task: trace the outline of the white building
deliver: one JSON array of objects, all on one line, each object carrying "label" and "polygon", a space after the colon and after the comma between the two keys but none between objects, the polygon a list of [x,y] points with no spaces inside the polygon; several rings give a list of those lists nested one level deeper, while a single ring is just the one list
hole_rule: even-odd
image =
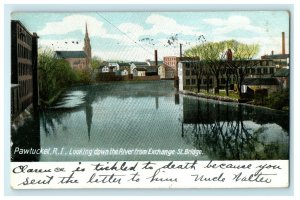
[{"label": "white building", "polygon": [[125,69],[123,70],[117,70],[116,69],[115,74],[120,76],[124,76],[128,75],[128,71]]},{"label": "white building", "polygon": [[166,76],[165,71],[165,66],[164,65],[160,65],[158,68],[158,74],[160,77],[160,79],[165,79]]},{"label": "white building", "polygon": [[114,72],[121,69],[120,68],[120,67],[118,63],[110,63],[112,62],[108,63],[108,67],[110,68],[110,71]]},{"label": "white building", "polygon": [[141,67],[137,67],[133,69],[133,76],[146,76],[146,72],[147,70],[145,68]]},{"label": "white building", "polygon": [[133,70],[138,67],[139,68],[147,68],[149,65],[145,62],[132,62],[130,65],[130,73],[133,74]]},{"label": "white building", "polygon": [[109,67],[107,66],[102,67],[102,71],[101,69],[102,73],[108,73],[109,71]]}]

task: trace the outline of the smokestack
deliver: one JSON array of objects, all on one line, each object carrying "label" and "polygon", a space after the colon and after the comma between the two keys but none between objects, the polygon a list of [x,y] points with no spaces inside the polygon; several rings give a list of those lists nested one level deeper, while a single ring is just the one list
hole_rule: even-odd
[{"label": "smokestack", "polygon": [[282,53],[284,56],[285,52],[285,32],[282,32]]},{"label": "smokestack", "polygon": [[155,66],[158,66],[158,61],[157,54],[157,50],[154,51],[155,55]]},{"label": "smokestack", "polygon": [[232,53],[231,49],[228,49],[227,52],[227,61],[232,61]]},{"label": "smokestack", "polygon": [[182,58],[182,44],[180,44],[180,58]]},{"label": "smokestack", "polygon": [[272,49],[271,54],[272,55],[274,55],[274,51]]}]

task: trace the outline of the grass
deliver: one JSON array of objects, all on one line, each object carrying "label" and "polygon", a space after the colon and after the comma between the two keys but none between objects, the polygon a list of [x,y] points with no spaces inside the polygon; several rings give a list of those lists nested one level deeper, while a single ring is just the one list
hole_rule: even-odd
[{"label": "grass", "polygon": [[[216,94],[212,92],[209,92],[209,94],[206,90],[202,90],[202,88],[199,93],[201,93],[207,95],[218,96],[223,97],[227,97],[227,94],[226,96],[226,91],[224,90],[219,90],[219,94]],[[229,95],[228,97],[231,98],[235,99],[239,99],[239,95],[238,93],[231,90],[229,91]],[[190,91],[197,93],[198,93],[198,90],[196,89],[191,89]]]}]

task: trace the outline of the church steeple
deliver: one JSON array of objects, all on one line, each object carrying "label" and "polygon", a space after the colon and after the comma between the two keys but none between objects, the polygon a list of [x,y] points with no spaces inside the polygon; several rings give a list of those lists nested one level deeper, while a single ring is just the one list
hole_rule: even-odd
[{"label": "church steeple", "polygon": [[85,25],[86,33],[85,31],[84,46],[84,51],[86,55],[86,63],[87,67],[90,67],[91,59],[91,49],[90,40],[88,32],[87,23]]},{"label": "church steeple", "polygon": [[88,23],[85,24],[86,26],[85,30],[86,29],[85,35],[85,39],[88,38],[89,39],[88,31],[87,24]]}]

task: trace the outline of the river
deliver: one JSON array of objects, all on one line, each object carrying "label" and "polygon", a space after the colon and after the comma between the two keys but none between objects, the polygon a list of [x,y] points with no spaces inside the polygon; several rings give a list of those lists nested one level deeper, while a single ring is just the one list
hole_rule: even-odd
[{"label": "river", "polygon": [[[12,144],[11,157],[12,161],[84,161],[147,160],[264,160],[289,159],[289,115],[285,112],[234,103],[228,103],[192,97],[178,94],[173,87],[173,81],[146,81],[144,82],[115,82],[73,87],[69,89],[61,96],[56,105],[49,109],[41,110],[16,130],[12,129],[11,136]],[[21,154],[15,149],[43,149],[42,153]]]}]

